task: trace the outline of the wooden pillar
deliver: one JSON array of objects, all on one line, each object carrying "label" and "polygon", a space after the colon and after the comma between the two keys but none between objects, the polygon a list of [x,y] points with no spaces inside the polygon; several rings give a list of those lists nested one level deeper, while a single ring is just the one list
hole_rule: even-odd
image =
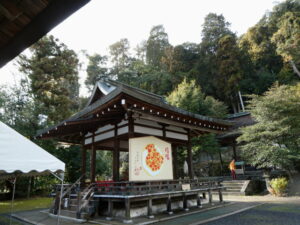
[{"label": "wooden pillar", "polygon": [[152,198],[150,195],[148,199],[147,215],[149,219],[153,219],[154,217],[152,210]]},{"label": "wooden pillar", "polygon": [[107,215],[106,220],[110,220],[108,221],[112,220],[113,214],[113,200],[112,199],[108,199],[108,217]]},{"label": "wooden pillar", "polygon": [[200,193],[199,191],[197,194],[197,206],[198,208],[202,208],[202,205]]},{"label": "wooden pillar", "polygon": [[222,188],[220,188],[218,189],[219,199],[220,203],[224,202],[223,201]]},{"label": "wooden pillar", "polygon": [[82,150],[81,148],[82,153],[81,168],[81,172],[83,176],[82,175],[81,185],[82,187],[85,186],[86,170],[86,154],[87,150],[82,146]]},{"label": "wooden pillar", "polygon": [[187,197],[185,193],[183,193],[183,208],[185,211],[189,211],[187,200]]},{"label": "wooden pillar", "polygon": [[94,144],[92,144],[91,153],[91,166],[90,171],[91,177],[90,175],[91,181],[91,183],[94,183],[95,182],[95,178],[96,164],[96,150]]},{"label": "wooden pillar", "polygon": [[213,205],[213,198],[211,189],[208,190],[209,204]]},{"label": "wooden pillar", "polygon": [[232,143],[233,156],[236,161],[239,159],[237,159],[236,148],[236,142],[234,139]]},{"label": "wooden pillar", "polygon": [[130,209],[130,198],[126,198],[125,201],[125,220],[123,220],[123,223],[132,223]]},{"label": "wooden pillar", "polygon": [[133,138],[134,136],[134,121],[132,116],[132,112],[130,111],[127,112],[128,118],[128,138]]},{"label": "wooden pillar", "polygon": [[171,197],[169,194],[168,196],[166,204],[167,208],[167,212],[170,216],[171,215],[173,214],[171,202]]},{"label": "wooden pillar", "polygon": [[190,179],[193,179],[194,177],[193,161],[192,158],[192,151],[191,138],[190,129],[188,129],[188,136],[187,151],[188,155],[187,159],[189,174]]},{"label": "wooden pillar", "polygon": [[120,180],[120,176],[119,172],[120,164],[119,157],[120,159],[120,146],[119,144],[120,142],[117,136],[117,132],[118,128],[116,124],[115,126],[114,135],[114,142],[113,159],[113,181],[118,181]]},{"label": "wooden pillar", "polygon": [[177,158],[177,152],[178,148],[177,145],[173,144],[172,145],[172,152],[173,168],[173,179],[178,179],[178,167],[177,163],[178,165]]}]

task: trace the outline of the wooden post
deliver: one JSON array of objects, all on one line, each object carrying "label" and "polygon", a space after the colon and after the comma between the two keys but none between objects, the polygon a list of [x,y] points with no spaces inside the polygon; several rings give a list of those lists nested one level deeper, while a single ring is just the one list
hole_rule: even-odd
[{"label": "wooden post", "polygon": [[119,144],[120,142],[117,136],[117,132],[118,128],[116,123],[114,133],[114,142],[113,159],[113,181],[119,181],[120,179],[119,169],[120,167],[120,159],[119,161],[120,155],[120,149]]},{"label": "wooden post", "polygon": [[233,156],[236,161],[237,161],[237,157],[236,148],[236,142],[234,139],[232,143]]},{"label": "wooden post", "polygon": [[82,175],[81,186],[83,187],[85,186],[86,170],[86,155],[87,151],[82,145],[82,150],[81,148],[82,154],[81,168],[81,172],[83,176]]},{"label": "wooden post", "polygon": [[187,197],[185,193],[183,193],[183,208],[185,211],[189,211],[188,205],[187,202]]},{"label": "wooden post", "polygon": [[222,189],[220,187],[218,191],[219,193],[219,200],[221,204],[223,201]]},{"label": "wooden post", "polygon": [[186,130],[188,131],[188,135],[187,150],[188,155],[187,159],[189,174],[190,179],[193,179],[194,177],[193,163],[192,156],[192,150],[191,141],[191,137],[190,133],[191,133],[190,129]]},{"label": "wooden post", "polygon": [[123,223],[132,223],[130,212],[130,200],[131,199],[127,198],[125,200],[125,220],[123,220]]},{"label": "wooden post", "polygon": [[132,116],[132,112],[130,111],[127,112],[128,120],[128,138],[133,138],[134,136],[134,121]]},{"label": "wooden post", "polygon": [[170,216],[171,215],[173,214],[172,210],[171,201],[171,197],[172,196],[168,195],[167,202],[167,212]]},{"label": "wooden post", "polygon": [[154,218],[154,216],[152,212],[152,197],[150,196],[148,200],[148,205],[147,209],[148,207],[147,214],[148,218],[150,219]]},{"label": "wooden post", "polygon": [[202,208],[201,198],[200,194],[201,195],[199,191],[197,194],[197,206],[198,208]]},{"label": "wooden post", "polygon": [[211,189],[208,190],[209,200],[209,204],[213,205],[213,200],[212,193]]},{"label": "wooden post", "polygon": [[173,165],[173,177],[174,179],[178,179],[178,167],[177,163],[178,165],[177,160],[177,149],[178,149],[176,145],[174,144],[172,144],[172,155],[173,163],[172,161]]},{"label": "wooden post", "polygon": [[112,220],[113,214],[113,203],[112,199],[108,199],[108,217],[107,215],[106,220],[110,220],[108,221]]},{"label": "wooden post", "polygon": [[90,170],[91,168],[90,174],[91,172],[91,183],[95,183],[95,178],[96,162],[96,150],[94,144],[92,144],[91,155],[91,166]]}]

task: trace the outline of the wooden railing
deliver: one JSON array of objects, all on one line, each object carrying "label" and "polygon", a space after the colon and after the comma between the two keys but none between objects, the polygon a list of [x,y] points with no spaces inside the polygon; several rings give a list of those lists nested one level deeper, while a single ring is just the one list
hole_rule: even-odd
[{"label": "wooden railing", "polygon": [[182,191],[183,185],[187,185],[191,190],[196,189],[213,187],[214,186],[221,186],[221,179],[183,179],[179,180],[170,180],[148,181],[138,181],[134,182],[130,181],[124,182],[106,182],[96,183],[92,184],[94,188],[94,192],[98,194],[119,195],[133,195],[153,193],[159,192]]}]

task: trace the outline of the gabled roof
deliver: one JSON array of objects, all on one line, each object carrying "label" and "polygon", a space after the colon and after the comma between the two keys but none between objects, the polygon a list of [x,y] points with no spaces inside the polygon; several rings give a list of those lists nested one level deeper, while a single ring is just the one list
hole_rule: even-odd
[{"label": "gabled roof", "polygon": [[[229,121],[213,118],[189,112],[185,110],[172,106],[166,102],[163,96],[157,95],[147,91],[137,88],[131,86],[117,81],[111,80],[99,80],[96,84],[91,96],[86,107],[71,117],[54,126],[48,128],[38,132],[37,137],[41,135],[49,134],[50,131],[54,131],[57,127],[61,127],[73,124],[77,124],[91,121],[94,125],[96,120],[100,123],[103,116],[105,121],[105,116],[101,115],[101,110],[103,114],[103,111],[105,108],[110,107],[123,99],[127,99],[133,103],[132,105],[136,105],[137,102],[153,107],[157,109],[162,110],[166,113],[171,113],[177,116],[184,117],[184,121],[193,120],[200,122],[211,124],[206,126],[216,127],[220,126],[226,127],[226,128],[233,125],[233,123]],[[82,129],[74,126],[73,131],[84,132]],[[119,112],[125,114],[124,110],[120,109]],[[208,129],[208,127],[204,129]]]}]

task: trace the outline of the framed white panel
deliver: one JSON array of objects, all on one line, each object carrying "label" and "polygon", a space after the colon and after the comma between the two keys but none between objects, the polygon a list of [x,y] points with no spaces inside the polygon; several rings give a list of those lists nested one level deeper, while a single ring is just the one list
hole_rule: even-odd
[{"label": "framed white panel", "polygon": [[161,128],[163,127],[156,122],[148,120],[141,119],[137,119],[133,122],[141,124],[155,127],[160,128]]},{"label": "framed white panel", "polygon": [[86,140],[85,138],[84,144],[87,145],[92,143],[92,138],[87,138]]},{"label": "framed white panel", "polygon": [[134,132],[139,133],[147,134],[152,135],[159,136],[163,136],[163,134],[162,130],[159,130],[154,128],[150,128],[146,127],[138,126],[135,125],[134,128]]},{"label": "framed white panel", "polygon": [[118,122],[118,126],[122,126],[123,125],[128,124],[128,121],[124,120],[122,120],[119,124]]},{"label": "framed white panel", "polygon": [[117,135],[122,135],[120,134],[128,133],[128,126],[124,127],[118,128]]},{"label": "framed white panel", "polygon": [[84,136],[87,137],[93,135],[93,133],[89,132]]},{"label": "framed white panel", "polygon": [[167,126],[166,129],[169,130],[181,132],[186,133],[188,132],[183,128],[175,126]]},{"label": "framed white panel", "polygon": [[113,128],[115,127],[112,125],[105,125],[105,126],[98,128],[96,132],[94,133],[96,134]]},{"label": "framed white panel", "polygon": [[166,131],[166,137],[176,139],[184,140],[188,140],[188,136],[183,134],[176,133],[174,132]]},{"label": "framed white panel", "polygon": [[133,138],[129,139],[129,181],[139,181],[160,180],[173,179],[173,172],[172,153],[171,144],[160,139],[152,136],[147,137]]},{"label": "framed white panel", "polygon": [[107,139],[113,137],[114,137],[114,131],[110,131],[96,136],[95,137],[95,142]]}]

